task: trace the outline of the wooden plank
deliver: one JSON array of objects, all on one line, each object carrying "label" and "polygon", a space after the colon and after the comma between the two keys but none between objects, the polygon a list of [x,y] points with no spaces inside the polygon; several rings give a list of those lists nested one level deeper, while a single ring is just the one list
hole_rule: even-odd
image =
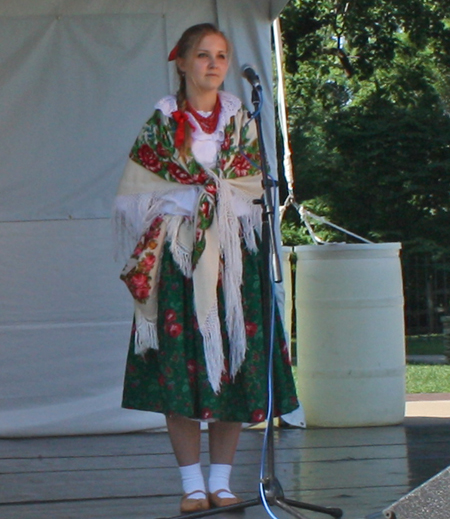
[{"label": "wooden plank", "polygon": [[118,455],[126,453],[133,453],[137,455],[144,453],[148,454],[171,453],[172,449],[167,433],[145,433],[114,435],[85,436],[38,438],[0,439],[0,458],[44,456],[45,457],[56,456],[111,455]]},{"label": "wooden plank", "polygon": [[[117,497],[140,497],[176,495],[182,492],[178,472],[175,468],[119,468],[104,470],[56,471],[43,474],[39,473],[6,474],[0,475],[0,501],[6,503],[37,501],[81,499],[94,499]],[[378,460],[356,460],[327,463],[284,463],[277,466],[278,476],[286,491],[347,488],[353,486],[360,488],[379,486],[384,486],[388,477],[390,485],[408,485],[407,460]],[[233,483],[247,493],[258,487],[259,477],[259,468],[257,464],[236,466],[233,472]]]},{"label": "wooden plank", "polygon": [[[7,459],[88,457],[135,455],[171,454],[172,450],[167,433],[143,433],[134,435],[123,435],[22,439],[0,441],[0,460]],[[437,449],[448,446],[448,434],[446,430],[437,430],[435,434],[418,435],[406,438],[404,427],[389,427],[385,428],[304,430],[281,430],[276,432],[275,439],[276,452],[281,453],[285,450],[300,449],[304,453],[310,450],[316,452],[340,448],[356,449],[362,447],[391,446],[408,444],[409,448],[413,446],[425,445],[428,450],[430,444],[435,444]],[[257,452],[263,447],[263,432],[254,430],[242,432],[238,451]],[[207,434],[202,434],[202,451],[207,453]]]},{"label": "wooden plank", "polygon": [[[49,458],[54,457],[112,456],[129,455],[171,454],[172,450],[167,434],[155,433],[146,434],[49,438],[6,440],[0,440],[0,459],[43,457]],[[394,428],[373,428],[378,430],[376,435],[370,428],[362,429],[346,429],[345,435],[341,429],[315,430],[279,430],[275,436],[275,448],[277,452],[293,449],[310,450],[341,448],[358,448],[367,446],[400,445],[407,444],[403,428]],[[263,443],[263,433],[259,431],[243,431],[237,451],[256,452],[261,450]],[[202,451],[207,452],[207,434],[202,434]],[[430,441],[445,443],[448,439],[444,436]]]},{"label": "wooden plank", "polygon": [[[145,454],[139,455],[131,454],[103,456],[94,455],[74,457],[58,457],[8,458],[0,459],[0,474],[27,473],[44,473],[56,471],[107,470],[120,468],[124,469],[128,468],[145,469],[150,467],[154,469],[161,468],[176,468],[176,462],[174,454]],[[350,447],[317,450],[313,449],[306,450],[296,449],[280,449],[275,452],[275,463],[294,463],[333,462],[346,460],[395,459],[405,459],[407,455],[405,446],[389,445],[378,446]],[[244,465],[254,465],[259,466],[262,454],[261,450],[241,450],[236,454],[235,466]],[[442,451],[437,447],[431,456],[424,447],[422,448],[423,456],[442,458]],[[201,455],[202,466],[207,467],[209,458],[207,452]]]},{"label": "wooden plank", "polygon": [[[100,436],[83,436],[46,438],[0,439],[0,458],[44,456],[78,456],[99,454],[104,455],[119,455],[124,453],[145,454],[171,453],[172,451],[167,433],[155,432]],[[439,422],[433,421],[433,433],[426,427],[419,426],[411,428],[399,426],[345,429],[279,429],[275,431],[275,447],[284,449],[299,448],[307,449],[386,445],[406,443],[405,431],[414,430],[414,435],[409,435],[406,442],[417,444],[444,443],[448,441],[449,419]],[[246,449],[258,450],[263,442],[263,430],[243,430],[239,449]],[[203,433],[202,438],[203,451],[207,449],[207,434]],[[412,423],[421,423],[416,418]],[[411,424],[411,420],[405,421]]]},{"label": "wooden plank", "polygon": [[[167,433],[150,432],[146,433],[117,435],[19,439],[1,439],[0,444],[0,458],[37,456],[81,456],[96,452],[102,455],[119,455],[124,453],[145,454],[155,454],[172,452]],[[352,447],[368,445],[375,445],[404,443],[404,429],[400,427],[388,427],[384,428],[324,429],[276,429],[275,434],[275,446],[286,449],[295,448],[313,448]],[[262,446],[264,430],[243,430],[239,449],[248,449],[257,450]],[[207,447],[207,435],[205,431],[202,435],[202,447],[205,451]]]},{"label": "wooden plank", "polygon": [[[91,501],[70,501],[59,503],[45,503],[37,505],[0,506],[1,519],[153,519],[178,515],[179,496],[175,497],[152,497],[140,499],[118,499]],[[396,501],[408,492],[406,487],[389,487],[386,492],[386,488],[382,487],[361,490],[345,489],[341,494],[336,494],[331,491],[305,491],[301,493],[286,493],[286,497],[295,499],[321,506],[341,507],[345,512],[344,519],[361,519],[369,514],[380,511]],[[268,516],[260,504],[259,506],[246,509],[245,513],[227,514],[222,513],[214,516],[218,519],[261,519]],[[276,506],[272,510],[282,519],[289,517]],[[257,493],[251,492],[241,494],[244,499],[253,499],[257,497]],[[327,517],[321,515],[302,512],[308,517]]]},{"label": "wooden plank", "polygon": [[[110,519],[152,519],[177,515],[182,487],[167,433],[141,433],[140,434],[86,437],[40,438],[0,441],[0,519]],[[275,435],[276,474],[287,496],[316,504],[342,507],[345,511],[345,519],[359,519],[386,508],[426,479],[446,468],[450,459],[450,429],[448,419],[429,426],[422,422],[396,427],[341,429],[277,429]],[[264,430],[247,430],[242,433],[232,478],[233,487],[247,498],[258,497],[259,469]],[[246,510],[245,519],[259,519],[267,515],[261,506]],[[202,434],[202,461],[207,466],[207,434]],[[282,519],[288,515],[276,508],[275,513]],[[222,512],[217,519],[229,519]],[[227,514],[234,519],[242,515]],[[320,517],[304,513],[306,517]]]}]

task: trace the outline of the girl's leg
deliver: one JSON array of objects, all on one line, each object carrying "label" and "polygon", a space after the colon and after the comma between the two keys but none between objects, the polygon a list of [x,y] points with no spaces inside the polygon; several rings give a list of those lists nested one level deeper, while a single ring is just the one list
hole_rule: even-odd
[{"label": "girl's leg", "polygon": [[175,416],[171,417],[166,417],[167,426],[174,453],[178,463],[182,480],[183,489],[185,494],[182,499],[181,508],[181,512],[190,512],[202,510],[209,508],[209,504],[206,498],[206,488],[200,464],[200,423],[181,416]]},{"label": "girl's leg", "polygon": [[210,495],[216,495],[209,498],[215,506],[226,506],[241,501],[230,490],[229,483],[229,479],[241,429],[241,423],[231,422],[214,422],[209,425],[210,460],[209,489]]},{"label": "girl's leg", "polygon": [[182,416],[176,415],[170,417],[166,417],[166,421],[170,438],[175,455],[179,466],[187,466],[200,462],[200,423]]},{"label": "girl's leg", "polygon": [[212,464],[227,464],[232,465],[237,447],[242,426],[242,424],[237,422],[218,422],[209,423],[209,440],[210,460]]}]

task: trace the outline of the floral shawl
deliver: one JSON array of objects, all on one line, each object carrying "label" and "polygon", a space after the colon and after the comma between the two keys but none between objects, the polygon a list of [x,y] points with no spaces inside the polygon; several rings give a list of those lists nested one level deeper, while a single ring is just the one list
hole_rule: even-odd
[{"label": "floral shawl", "polygon": [[[237,373],[245,357],[246,340],[240,288],[242,281],[242,261],[241,238],[249,250],[256,251],[255,232],[260,230],[261,208],[252,202],[262,196],[262,191],[256,128],[252,120],[248,125],[248,115],[242,104],[224,127],[224,139],[218,155],[217,168],[205,169],[189,154],[183,159],[174,145],[176,123],[172,115],[166,115],[158,108],[144,126],[133,145],[128,163],[121,181],[115,203],[114,218],[117,232],[122,241],[127,237],[137,244],[121,275],[134,298],[136,327],[136,353],[143,353],[150,348],[158,349],[157,327],[157,306],[159,263],[164,243],[168,242],[173,256],[185,276],[193,278],[195,308],[200,331],[203,337],[208,377],[214,391],[219,392],[221,375],[224,369],[224,360],[216,294],[219,276],[224,289],[227,330],[230,342],[230,369],[233,376]],[[184,197],[188,192],[195,195],[194,210],[189,214],[167,208],[164,195]],[[245,209],[239,217],[234,209],[236,201]]]}]

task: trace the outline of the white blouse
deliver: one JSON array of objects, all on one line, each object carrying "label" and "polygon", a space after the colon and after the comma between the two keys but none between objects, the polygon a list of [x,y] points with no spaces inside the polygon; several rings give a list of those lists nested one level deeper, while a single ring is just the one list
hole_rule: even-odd
[{"label": "white blouse", "polygon": [[[216,166],[217,158],[218,153],[224,140],[224,130],[231,117],[237,114],[242,102],[234,95],[220,90],[219,94],[222,108],[219,117],[217,128],[212,134],[205,133],[201,128],[197,120],[188,111],[187,113],[190,120],[195,129],[192,133],[192,152],[195,158],[200,164],[206,168],[211,168]],[[172,113],[178,109],[175,95],[170,95],[161,99],[155,106],[155,108],[161,110],[164,115],[170,117]],[[207,117],[212,112],[203,112],[199,111],[200,115]]]},{"label": "white blouse", "polygon": [[[224,130],[231,117],[235,115],[241,106],[241,101],[235,95],[221,91],[219,93],[222,107],[216,130],[211,134],[205,133],[201,128],[197,120],[188,111],[187,113],[191,123],[195,128],[192,133],[192,143],[191,147],[193,155],[197,162],[207,169],[216,167],[218,154],[225,137]],[[167,193],[164,197],[166,202],[164,205],[164,211],[171,214],[180,214],[188,216],[192,214],[195,209],[198,197],[199,190],[199,186],[193,186],[189,189],[184,190],[181,196],[179,192],[175,193]],[[155,106],[155,108],[161,110],[164,115],[170,117],[172,113],[178,109],[175,95],[170,95],[161,99]],[[242,215],[243,208],[236,202],[235,209],[238,216]],[[212,113],[199,111],[200,115],[206,117]]]}]

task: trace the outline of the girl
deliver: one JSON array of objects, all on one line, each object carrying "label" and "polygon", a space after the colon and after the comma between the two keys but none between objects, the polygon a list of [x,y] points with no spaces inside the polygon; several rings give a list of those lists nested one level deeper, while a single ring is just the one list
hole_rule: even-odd
[{"label": "girl", "polygon": [[[181,501],[181,512],[191,512],[238,503],[241,499],[230,490],[229,479],[242,423],[265,421],[267,407],[266,358],[262,333],[261,266],[258,237],[261,221],[261,208],[253,202],[262,196],[256,128],[238,98],[220,90],[230,63],[231,46],[224,34],[211,24],[200,24],[186,30],[169,56],[175,62],[180,84],[177,95],[164,97],[156,105],[154,114],[143,127],[131,151],[129,162],[121,182],[116,203],[116,219],[138,243],[121,276],[135,300],[135,316],[126,368],[123,399],[123,407],[164,413],[175,455],[180,468],[184,494]],[[274,364],[276,415],[290,412],[298,406],[283,330],[278,319]],[[208,421],[210,461],[208,493],[200,466],[200,421]]]}]

